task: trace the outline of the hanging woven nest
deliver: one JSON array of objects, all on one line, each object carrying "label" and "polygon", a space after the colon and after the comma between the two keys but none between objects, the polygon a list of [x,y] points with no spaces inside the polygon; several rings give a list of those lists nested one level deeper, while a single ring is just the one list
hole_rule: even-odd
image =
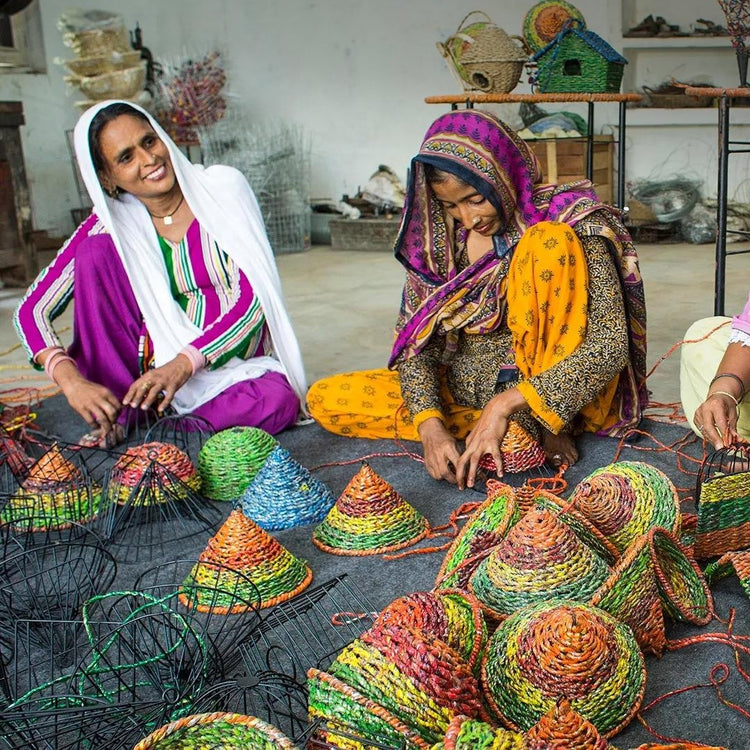
[{"label": "hanging woven nest", "polygon": [[622,461],[598,468],[575,487],[568,500],[569,504],[585,516],[622,552],[636,539],[655,527],[661,527],[679,536],[681,521],[680,503],[676,488],[670,479],[659,469],[643,462]]},{"label": "hanging woven nest", "polygon": [[242,495],[262,467],[271,451],[278,445],[278,441],[266,431],[256,427],[237,426],[219,432],[210,437],[201,448],[198,458],[198,471],[201,477],[203,494],[214,500],[233,502]]},{"label": "hanging woven nest", "polygon": [[[186,605],[190,594],[191,603],[201,612],[204,604],[195,604],[195,598],[200,599],[200,592],[218,589],[239,590],[243,580],[249,580],[257,589],[261,599],[260,608],[266,608],[291,598],[302,591],[311,583],[313,573],[306,562],[296,557],[277,541],[239,510],[235,508],[214,536],[209,540],[196,565],[182,585]],[[256,595],[254,590],[247,590],[245,599],[252,602]],[[243,576],[240,581],[229,571],[236,571]],[[234,608],[227,611],[239,611]]]},{"label": "hanging woven nest", "polygon": [[243,494],[238,503],[244,514],[253,520],[262,528],[269,531],[285,529],[318,522],[323,519],[335,500],[329,489],[319,480],[313,477],[307,469],[292,458],[288,451],[278,444],[266,458],[265,462]]},{"label": "hanging woven nest", "polygon": [[470,580],[469,587],[483,605],[486,614],[496,619],[502,619],[525,606],[545,601],[555,597],[587,601],[608,577],[610,570],[606,563],[582,542],[571,529],[547,509],[535,508],[525,514],[504,539],[477,568]]},{"label": "hanging woven nest", "polygon": [[393,551],[415,544],[429,533],[429,525],[426,519],[414,508],[387,482],[374,472],[368,464],[364,463],[358,473],[352,478],[323,521],[314,529],[313,542],[317,547],[332,554],[361,556]]},{"label": "hanging woven nest", "polygon": [[601,735],[594,725],[571,708],[569,700],[562,698],[527,732],[525,739],[526,743],[525,750],[549,750],[549,748],[565,748],[565,750],[616,750]]},{"label": "hanging woven nest", "polygon": [[601,735],[608,738],[620,731],[632,718],[640,707],[646,683],[644,659],[630,628],[596,607],[563,600],[554,600],[521,609],[505,620],[491,637],[482,668],[482,682],[485,700],[496,717],[506,726],[527,731],[554,707],[559,698],[567,698],[572,709],[592,723]]}]

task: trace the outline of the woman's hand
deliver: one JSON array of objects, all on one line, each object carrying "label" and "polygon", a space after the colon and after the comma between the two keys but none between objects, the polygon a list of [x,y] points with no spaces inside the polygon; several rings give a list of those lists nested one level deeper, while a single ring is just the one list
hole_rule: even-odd
[{"label": "woman's hand", "polygon": [[426,468],[431,477],[437,480],[445,480],[453,484],[457,483],[455,469],[459,461],[460,455],[457,442],[449,433],[440,419],[436,417],[432,417],[421,424],[418,429],[420,439],[422,443]]},{"label": "woman's hand", "polygon": [[737,409],[735,401],[726,394],[716,393],[709,395],[705,401],[699,406],[694,415],[693,422],[704,438],[718,450],[740,440],[737,430]]},{"label": "woman's hand", "polygon": [[157,411],[161,413],[166,410],[171,403],[176,391],[186,383],[192,375],[192,365],[189,359],[182,354],[178,354],[174,359],[162,366],[148,371],[132,383],[123,400],[124,405],[145,410],[151,408],[158,402]]},{"label": "woman's hand", "polygon": [[88,425],[104,437],[109,434],[121,411],[122,405],[113,393],[104,386],[88,380],[84,378],[73,364],[68,362],[61,362],[58,366],[56,372],[56,380],[71,407],[86,421]]}]

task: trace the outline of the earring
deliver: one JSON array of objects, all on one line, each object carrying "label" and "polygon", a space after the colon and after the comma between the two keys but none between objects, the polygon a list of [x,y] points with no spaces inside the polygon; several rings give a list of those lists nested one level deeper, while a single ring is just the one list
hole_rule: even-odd
[{"label": "earring", "polygon": [[103,187],[104,191],[109,197],[113,199],[117,199],[119,195],[120,191],[116,184],[111,187]]}]

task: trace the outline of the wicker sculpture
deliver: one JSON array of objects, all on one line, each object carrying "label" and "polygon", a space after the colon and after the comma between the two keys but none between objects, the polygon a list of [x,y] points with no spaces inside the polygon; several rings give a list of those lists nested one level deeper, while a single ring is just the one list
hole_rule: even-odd
[{"label": "wicker sculpture", "polygon": [[[541,444],[530,436],[526,430],[516,421],[511,421],[509,425],[500,447],[503,463],[503,471],[507,473],[521,473],[542,466],[545,462],[546,458]],[[490,454],[486,454],[480,461],[480,468],[493,472],[498,471],[494,460]]]},{"label": "wicker sculpture", "polygon": [[585,20],[581,12],[574,6],[564,0],[542,0],[531,7],[524,18],[523,25],[523,33],[524,39],[529,48],[535,52],[540,50],[553,41],[568,21],[576,20],[585,28]]},{"label": "wicker sculpture", "polygon": [[482,667],[482,681],[485,699],[495,716],[510,728],[528,730],[553,708],[558,698],[566,698],[574,710],[593,724],[602,736],[608,738],[622,729],[636,713],[642,701],[646,680],[644,658],[630,629],[599,609],[586,605],[560,600],[553,600],[519,610],[502,623],[490,639]]},{"label": "wicker sculpture", "polygon": [[470,580],[469,587],[482,604],[486,614],[496,619],[502,619],[524,606],[549,600],[554,597],[587,601],[608,577],[610,570],[606,563],[584,544],[569,527],[558,519],[554,513],[542,508],[534,508],[525,514],[505,538],[477,568]]},{"label": "wicker sculpture", "polygon": [[[266,608],[292,597],[304,590],[312,580],[312,571],[304,561],[297,558],[276,540],[236,508],[217,532],[209,541],[198,562],[183,583],[183,591],[197,594],[200,600],[200,589],[212,586],[234,590],[238,585],[231,571],[236,571],[253,583],[261,597],[261,607]],[[199,611],[207,605],[200,603],[195,605]],[[246,598],[251,599],[253,592],[248,590]],[[183,592],[184,601],[188,602],[188,594]]]},{"label": "wicker sculpture", "polygon": [[621,461],[595,470],[575,487],[568,501],[570,505],[582,513],[622,552],[636,539],[654,527],[660,527],[676,534],[680,533],[681,515],[678,495],[675,486],[662,471],[644,462]]},{"label": "wicker sculpture", "polygon": [[612,746],[602,737],[594,725],[574,711],[571,707],[569,700],[563,698],[527,732],[525,750],[549,750],[549,748],[564,748],[564,750],[615,750]]},{"label": "wicker sculpture", "polygon": [[436,588],[454,588],[465,589],[472,574],[488,551],[502,541],[508,530],[520,517],[517,508],[515,491],[509,486],[490,479],[487,483],[487,498],[472,514],[451,545],[443,561],[436,580]]},{"label": "wicker sculpture", "polygon": [[201,477],[203,493],[210,499],[233,502],[242,495],[263,465],[271,451],[278,445],[278,441],[271,435],[260,428],[238,426],[218,432],[208,439],[201,449],[198,458],[198,471]]},{"label": "wicker sculpture", "polygon": [[750,548],[750,471],[748,467],[750,460],[750,446],[741,443],[708,454],[702,463],[697,479],[696,490],[698,522],[694,542],[694,553],[698,560],[721,555],[726,552]]},{"label": "wicker sculpture", "polygon": [[313,542],[317,547],[332,554],[357,556],[377,554],[396,550],[415,544],[427,535],[429,528],[427,520],[414,508],[388,483],[373,471],[365,462],[356,475],[352,478],[323,521],[314,529]]},{"label": "wicker sculpture", "polygon": [[335,499],[328,488],[319,480],[311,476],[308,470],[292,458],[287,450],[278,444],[267,457],[265,462],[243,494],[238,502],[244,514],[253,520],[262,528],[268,531],[280,530],[320,522],[334,503]]}]

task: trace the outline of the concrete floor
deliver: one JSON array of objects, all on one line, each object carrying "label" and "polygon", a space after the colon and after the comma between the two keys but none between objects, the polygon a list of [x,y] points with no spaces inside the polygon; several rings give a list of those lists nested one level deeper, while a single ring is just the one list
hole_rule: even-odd
[{"label": "concrete floor", "polygon": [[[289,309],[301,344],[309,382],[336,372],[384,366],[390,349],[403,278],[402,270],[389,253],[374,252],[334,251],[328,246],[319,246],[298,254],[280,255],[277,260]],[[714,245],[660,244],[639,246],[640,263],[645,285],[648,315],[648,360],[651,368],[679,341],[692,321],[713,314]],[[3,370],[0,391],[18,385],[48,382],[33,375],[20,348],[11,349],[17,342],[12,323],[12,312],[23,290],[0,289],[0,366]],[[728,258],[726,312],[731,315],[743,308],[750,285],[750,255]],[[679,401],[679,350],[659,364],[649,381],[653,401],[670,403]],[[58,325],[64,340],[70,341],[72,316],[68,310]]]}]

